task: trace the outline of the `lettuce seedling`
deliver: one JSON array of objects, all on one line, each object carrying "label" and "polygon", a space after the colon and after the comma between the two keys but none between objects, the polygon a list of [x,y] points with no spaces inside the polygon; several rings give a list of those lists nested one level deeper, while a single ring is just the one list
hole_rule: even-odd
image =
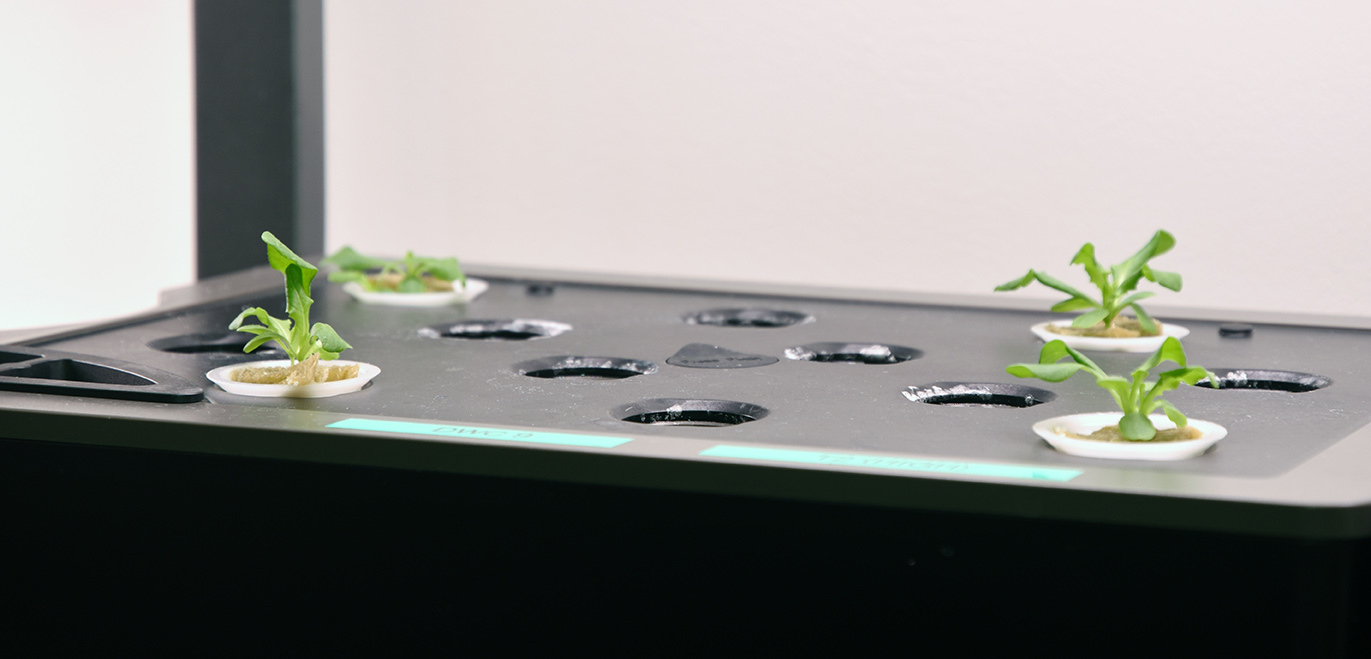
[{"label": "lettuce seedling", "polygon": [[[1168,337],[1156,352],[1131,373],[1131,379],[1107,374],[1090,359],[1060,340],[1051,341],[1043,346],[1038,364],[1019,363],[1007,367],[1008,373],[1023,378],[1036,378],[1051,382],[1062,382],[1083,369],[1094,376],[1098,385],[1109,391],[1124,414],[1119,424],[1121,434],[1127,439],[1137,441],[1151,440],[1157,433],[1147,415],[1159,408],[1180,428],[1187,426],[1187,418],[1175,406],[1161,398],[1162,393],[1176,389],[1183,383],[1191,385],[1206,377],[1216,388],[1218,383],[1215,374],[1201,366],[1189,365],[1182,345],[1176,337]],[[1177,364],[1178,368],[1163,372],[1155,381],[1146,381],[1149,371],[1168,360]],[[1056,363],[1069,356],[1075,363]]]},{"label": "lettuce seedling", "polygon": [[[230,324],[229,329],[256,335],[244,346],[244,352],[251,352],[270,341],[276,341],[291,359],[292,364],[304,361],[316,353],[321,360],[335,360],[342,351],[351,347],[332,327],[324,323],[309,324],[309,312],[313,302],[310,296],[312,281],[318,271],[316,267],[301,258],[269,232],[264,232],[261,237],[268,247],[268,260],[271,267],[285,275],[288,320],[274,318],[260,307],[243,310]],[[255,316],[263,325],[243,325],[243,320]]]},{"label": "lettuce seedling", "polygon": [[1180,274],[1155,270],[1146,265],[1149,260],[1169,251],[1175,244],[1174,236],[1163,230],[1158,230],[1143,248],[1127,260],[1106,269],[1096,261],[1092,242],[1082,246],[1070,263],[1082,265],[1088,273],[1090,280],[1100,291],[1100,298],[1094,298],[1067,284],[1042,272],[1030,269],[1025,276],[996,287],[994,291],[1008,291],[1022,288],[1035,280],[1049,287],[1068,294],[1069,298],[1052,306],[1051,311],[1063,312],[1091,309],[1072,320],[1072,327],[1084,329],[1102,322],[1106,328],[1112,327],[1117,316],[1126,308],[1132,309],[1144,334],[1155,335],[1159,333],[1157,324],[1138,302],[1143,299],[1153,296],[1153,292],[1133,292],[1143,278],[1172,291],[1179,291],[1183,285]]},{"label": "lettuce seedling", "polygon": [[[341,282],[357,282],[366,290],[372,292],[395,292],[406,293],[425,292],[428,288],[425,278],[447,282],[460,281],[462,288],[466,283],[466,278],[456,258],[437,258],[419,257],[408,251],[402,260],[390,261],[362,255],[347,245],[320,263],[336,265],[340,269],[329,274],[330,281]],[[379,269],[379,274],[368,273]]]}]

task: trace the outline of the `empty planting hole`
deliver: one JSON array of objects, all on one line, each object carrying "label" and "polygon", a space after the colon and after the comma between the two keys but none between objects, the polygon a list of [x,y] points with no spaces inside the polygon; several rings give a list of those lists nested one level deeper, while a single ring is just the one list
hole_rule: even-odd
[{"label": "empty planting hole", "polygon": [[[242,354],[245,346],[255,336],[245,332],[234,331],[191,334],[162,338],[148,343],[149,347],[160,351],[183,354]],[[274,344],[269,343],[258,348],[256,352],[269,351],[279,351]]]},{"label": "empty planting hole", "polygon": [[615,416],[626,422],[659,426],[682,426],[715,427],[732,426],[761,419],[768,414],[768,410],[756,405],[736,401],[687,399],[651,399],[623,406],[615,410]]},{"label": "empty planting hole", "polygon": [[936,405],[1026,408],[1053,400],[1057,396],[1053,392],[1043,389],[1021,385],[1004,383],[976,383],[936,382],[928,385],[910,387],[903,393],[911,401]]},{"label": "empty planting hole", "polygon": [[655,372],[658,368],[655,364],[646,361],[609,357],[559,356],[522,362],[514,366],[515,371],[526,376],[546,379],[571,377],[593,379],[621,379]]},{"label": "empty planting hole", "polygon": [[136,374],[102,365],[69,359],[59,359],[41,362],[28,366],[5,371],[3,376],[113,385],[143,386],[155,384],[153,381]]},{"label": "empty planting hole", "polygon": [[912,348],[894,345],[873,343],[854,343],[822,342],[798,346],[786,349],[785,354],[788,359],[822,362],[842,362],[868,364],[894,364],[922,357],[922,351]]},{"label": "empty planting hole", "polygon": [[730,308],[700,311],[686,316],[684,321],[690,324],[708,325],[726,327],[779,328],[813,321],[812,316],[800,312],[754,308]]},{"label": "empty planting hole", "polygon": [[[1312,391],[1326,387],[1331,384],[1331,380],[1323,376],[1304,373],[1275,370],[1253,369],[1211,369],[1217,377],[1219,389],[1250,389],[1280,391],[1300,393]],[[1196,383],[1199,387],[1214,388],[1207,379]]]},{"label": "empty planting hole", "polygon": [[453,338],[473,340],[487,340],[506,341],[538,339],[556,336],[572,329],[571,325],[554,321],[527,319],[514,319],[510,320],[476,320],[434,325],[420,329],[419,334],[432,338]]},{"label": "empty planting hole", "polygon": [[669,411],[646,413],[631,416],[624,419],[629,422],[649,425],[670,426],[722,427],[736,425],[754,420],[754,418],[744,415],[712,410],[686,410],[682,411]]}]

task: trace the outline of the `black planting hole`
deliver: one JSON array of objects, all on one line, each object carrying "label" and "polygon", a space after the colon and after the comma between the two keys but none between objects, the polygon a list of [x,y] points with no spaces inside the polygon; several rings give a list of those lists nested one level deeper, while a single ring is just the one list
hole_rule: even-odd
[{"label": "black planting hole", "polygon": [[937,405],[1025,408],[1051,401],[1056,397],[1056,393],[1043,389],[1010,383],[982,383],[937,382],[926,385],[909,387],[903,394],[911,401]]},{"label": "black planting hole", "polygon": [[[151,348],[161,351],[182,354],[241,354],[246,344],[256,336],[245,332],[231,331],[192,334],[161,338],[146,344]],[[278,348],[269,343],[258,348],[253,352],[281,352]]]},{"label": "black planting hole", "polygon": [[141,386],[152,385],[156,382],[139,375],[107,366],[69,359],[57,359],[4,371],[2,375],[9,377],[29,378],[112,385]]},{"label": "black planting hole", "polygon": [[785,349],[785,355],[788,359],[821,362],[842,362],[868,364],[894,364],[922,357],[922,351],[912,348],[894,345],[874,343],[857,343],[819,342]]},{"label": "black planting hole", "polygon": [[653,373],[657,370],[657,365],[647,361],[610,357],[568,356],[556,356],[522,362],[513,366],[517,373],[527,376],[546,379],[572,377],[594,379],[621,379]]},{"label": "black planting hole", "polygon": [[506,341],[538,339],[556,336],[572,329],[571,325],[554,321],[527,319],[514,319],[510,320],[476,320],[432,325],[419,330],[420,335],[431,338],[452,338],[476,340],[501,340]]},{"label": "black planting hole", "polygon": [[731,308],[727,309],[714,309],[697,312],[686,316],[684,321],[690,324],[708,325],[726,327],[779,328],[813,321],[813,317],[807,314],[791,311],[753,308]]},{"label": "black planting hole", "polygon": [[1218,328],[1218,332],[1221,337],[1228,338],[1250,338],[1254,331],[1254,326],[1244,323],[1223,323]]},{"label": "black planting hole", "polygon": [[761,419],[769,413],[767,409],[753,404],[724,400],[662,398],[646,400],[616,408],[614,415],[625,422],[661,426],[682,426],[715,427],[732,426]]},{"label": "black planting hole", "polygon": [[0,364],[17,363],[32,360],[38,358],[40,355],[17,353],[4,351],[0,351]]},{"label": "black planting hole", "polygon": [[[1299,393],[1312,391],[1326,387],[1331,384],[1331,380],[1323,376],[1305,373],[1259,369],[1217,369],[1211,369],[1217,377],[1219,389],[1249,389],[1294,392]],[[1196,386],[1214,388],[1206,378],[1198,382]]]}]

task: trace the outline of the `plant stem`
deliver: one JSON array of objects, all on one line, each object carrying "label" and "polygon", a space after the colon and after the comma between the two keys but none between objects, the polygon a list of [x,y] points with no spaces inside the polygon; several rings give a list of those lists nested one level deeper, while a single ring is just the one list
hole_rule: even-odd
[{"label": "plant stem", "polygon": [[1116,283],[1112,272],[1106,276],[1106,285],[1101,292],[1102,307],[1106,309],[1108,313],[1102,321],[1106,330],[1112,327],[1116,317],[1122,309],[1116,308]]},{"label": "plant stem", "polygon": [[1139,402],[1142,396],[1142,390],[1145,385],[1145,372],[1141,375],[1135,374],[1133,383],[1130,389],[1130,395],[1125,403],[1124,408],[1124,413],[1132,413],[1140,410]]}]

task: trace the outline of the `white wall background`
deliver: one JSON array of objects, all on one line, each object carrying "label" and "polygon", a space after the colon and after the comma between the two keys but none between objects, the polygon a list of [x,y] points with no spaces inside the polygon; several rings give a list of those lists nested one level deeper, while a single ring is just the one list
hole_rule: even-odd
[{"label": "white wall background", "polygon": [[1122,261],[1160,227],[1177,234],[1178,248],[1155,264],[1186,275],[1185,292],[1158,295],[1158,304],[1371,315],[1371,231],[1366,228],[1371,198],[1371,4],[1361,2],[1178,0],[1132,3],[1057,0],[960,2],[744,0],[678,2],[509,0],[335,0],[326,5],[330,250],[348,243],[371,253],[454,253],[467,261],[617,272],[947,292],[984,292],[1033,266],[1084,283],[1067,263],[1081,242],[1094,240],[1104,261]]},{"label": "white wall background", "polygon": [[169,0],[0,0],[0,258],[5,274],[0,289],[0,329],[78,322],[128,313],[154,305],[160,289],[193,281],[194,189],[191,2]]},{"label": "white wall background", "polygon": [[[1371,75],[1371,5],[1361,2],[1009,2],[711,0],[685,3],[618,1],[333,0],[327,3],[330,248],[349,243],[377,253],[454,253],[469,261],[617,272],[949,292],[982,292],[1032,266],[1079,278],[1065,263],[1082,240],[1094,240],[1106,259],[1124,258],[1158,226],[1175,231],[1180,245],[1157,266],[1186,274],[1185,293],[1158,296],[1168,304],[1371,315],[1371,229]],[[0,328],[71,322],[125,313],[154,304],[158,290],[193,279],[193,79],[190,2],[173,0],[0,0],[0,252],[10,283],[0,287]]]}]

